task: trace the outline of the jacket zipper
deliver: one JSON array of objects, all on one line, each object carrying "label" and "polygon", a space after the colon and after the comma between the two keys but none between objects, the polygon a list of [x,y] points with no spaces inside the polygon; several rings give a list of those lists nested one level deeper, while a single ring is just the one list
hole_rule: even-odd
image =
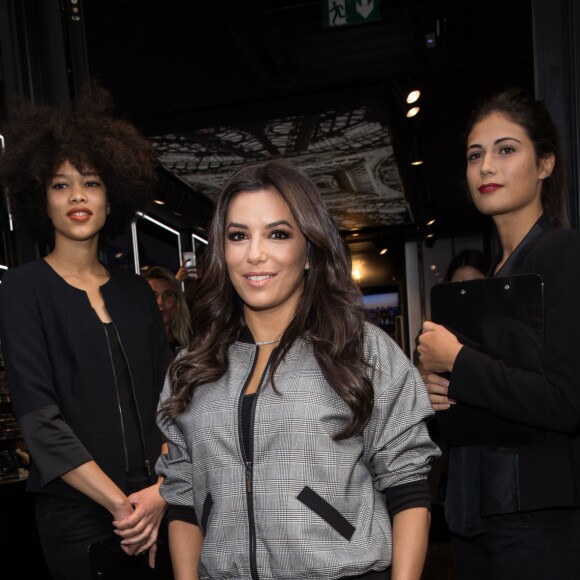
[{"label": "jacket zipper", "polygon": [[[246,485],[246,495],[248,510],[249,530],[250,564],[251,576],[252,580],[259,580],[256,557],[256,535],[253,502],[253,462],[248,460],[245,451],[242,426],[243,419],[242,406],[242,402],[247,385],[255,367],[257,357],[255,357],[247,379],[242,389],[238,405],[238,432],[243,461],[246,469],[245,481]],[[257,398],[262,387],[263,382],[268,372],[269,366],[269,360],[258,385],[252,407],[249,432],[250,436],[249,446],[252,451],[253,458],[253,446],[254,420]],[[258,348],[256,346],[256,354]]]},{"label": "jacket zipper", "polygon": [[113,322],[113,327],[115,331],[126,365],[129,376],[131,391],[139,425],[139,433],[141,441],[143,455],[146,472],[149,477],[151,476],[151,465],[147,455],[147,450],[144,436],[142,419],[137,399],[134,388],[134,382],[129,362],[120,337],[116,327]]},{"label": "jacket zipper", "polygon": [[122,412],[121,405],[118,388],[118,383],[117,376],[110,344],[109,336],[105,327],[103,325],[103,329],[105,336],[108,350],[115,384],[115,390],[120,421],[125,459],[125,471],[127,471],[129,465],[127,445],[126,444],[125,429]]}]

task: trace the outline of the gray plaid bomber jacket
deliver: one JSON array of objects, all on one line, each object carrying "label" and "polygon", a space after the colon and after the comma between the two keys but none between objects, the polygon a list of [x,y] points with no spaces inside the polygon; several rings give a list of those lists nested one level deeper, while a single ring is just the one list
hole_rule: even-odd
[{"label": "gray plaid bomber jacket", "polygon": [[[311,344],[305,338],[296,340],[276,373],[275,383],[280,395],[274,392],[266,372],[252,411],[251,423],[253,463],[246,462],[242,440],[242,396],[258,350],[255,344],[238,341],[229,348],[229,369],[218,381],[198,387],[186,412],[172,422],[159,425],[168,441],[168,453],[159,457],[156,473],[164,478],[160,492],[169,505],[193,507],[205,538],[198,568],[201,579],[333,579],[386,569],[392,561],[391,523],[382,490],[426,478],[433,458],[441,454],[428,435],[425,420],[433,414],[426,390],[417,371],[392,339],[380,329],[367,323],[365,329],[365,350],[375,394],[374,411],[362,434],[338,442],[332,438],[350,419],[350,409],[326,381],[316,361]],[[160,401],[168,396],[170,386],[166,383]]]}]

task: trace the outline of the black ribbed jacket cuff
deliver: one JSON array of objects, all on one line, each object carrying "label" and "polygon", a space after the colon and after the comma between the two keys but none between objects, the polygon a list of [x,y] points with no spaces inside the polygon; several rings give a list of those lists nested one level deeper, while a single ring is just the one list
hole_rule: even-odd
[{"label": "black ribbed jacket cuff", "polygon": [[431,498],[427,479],[423,479],[406,484],[399,485],[385,490],[383,492],[386,498],[387,507],[391,519],[398,513],[406,509],[417,507],[425,507],[430,510],[431,506]]},{"label": "black ribbed jacket cuff", "polygon": [[192,507],[169,505],[166,514],[166,518],[168,522],[174,520],[178,520],[187,522],[199,526],[195,511]]}]

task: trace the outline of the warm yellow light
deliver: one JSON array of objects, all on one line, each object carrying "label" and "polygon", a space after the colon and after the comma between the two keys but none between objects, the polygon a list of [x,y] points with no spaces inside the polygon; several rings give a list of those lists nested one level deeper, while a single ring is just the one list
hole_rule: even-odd
[{"label": "warm yellow light", "polygon": [[386,248],[380,249],[382,250],[378,253],[381,255],[383,255],[387,253],[388,252],[388,248],[384,247]]},{"label": "warm yellow light", "polygon": [[410,165],[414,166],[418,166],[423,164],[424,163],[423,160],[416,160],[410,163],[412,164]]},{"label": "warm yellow light", "polygon": [[409,118],[416,116],[419,112],[420,111],[420,107],[418,106],[416,106],[409,109],[406,114],[406,117]]},{"label": "warm yellow light", "polygon": [[353,279],[357,282],[361,282],[360,281],[363,277],[363,262],[357,260],[352,263],[351,275]]},{"label": "warm yellow light", "polygon": [[155,198],[154,203],[160,205],[165,205],[165,201],[164,201],[160,199],[156,199]]},{"label": "warm yellow light", "polygon": [[434,237],[434,234],[432,233],[430,233],[426,235],[426,238],[429,239]]},{"label": "warm yellow light", "polygon": [[408,93],[406,100],[407,103],[410,104],[414,103],[419,99],[421,94],[420,90],[413,90]]},{"label": "warm yellow light", "polygon": [[436,220],[437,219],[433,218],[429,220],[426,224],[426,226],[430,226],[434,224],[435,224]]}]

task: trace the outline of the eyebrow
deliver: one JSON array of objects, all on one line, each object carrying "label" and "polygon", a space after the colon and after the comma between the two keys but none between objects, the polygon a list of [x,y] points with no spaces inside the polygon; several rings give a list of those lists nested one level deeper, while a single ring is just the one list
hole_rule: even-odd
[{"label": "eyebrow", "polygon": [[[266,224],[266,228],[269,229],[277,227],[281,225],[285,225],[292,229],[293,229],[292,225],[286,220],[280,220]],[[248,229],[248,225],[235,222],[231,222],[227,225],[227,229],[231,228]]]},{"label": "eyebrow", "polygon": [[[85,172],[79,172],[79,174],[83,177],[94,177],[92,176],[100,177],[99,173],[95,171],[87,171]],[[56,178],[69,178],[71,174],[59,173],[55,173],[52,177],[53,179]]]},{"label": "eyebrow", "polygon": [[[514,137],[503,137],[494,141],[494,145],[500,144],[501,143],[505,141],[515,141],[521,144],[522,142],[518,139]],[[479,144],[472,144],[467,147],[467,150],[474,148],[482,148],[483,146]]]}]

